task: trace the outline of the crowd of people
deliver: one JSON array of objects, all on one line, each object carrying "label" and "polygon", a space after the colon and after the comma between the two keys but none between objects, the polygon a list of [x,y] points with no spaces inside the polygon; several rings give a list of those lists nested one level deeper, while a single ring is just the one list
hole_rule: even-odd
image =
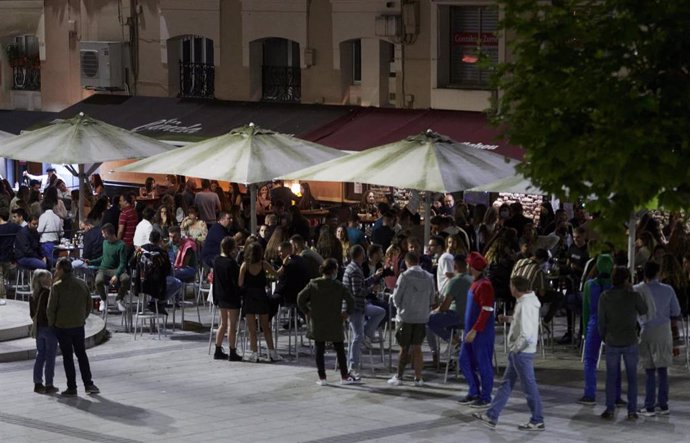
[{"label": "crowd of people", "polygon": [[[447,194],[434,201],[431,220],[432,236],[425,246],[418,212],[376,199],[372,191],[365,194],[359,207],[334,208],[324,220],[313,222],[301,213],[316,203],[305,183],[301,198],[279,183],[261,188],[256,204],[260,222],[257,232],[249,232],[249,199],[234,185],[226,193],[217,182],[188,180],[183,184],[173,175],[162,186],[149,179],[138,194],[129,192],[110,198],[99,177],[93,177],[94,199],[79,232],[83,239],[83,254],[70,268],[91,267],[95,272],[95,289],[105,301],[109,287],[118,291],[117,306],[124,311],[124,295],[131,289],[152,296],[150,307],[164,313],[167,306],[183,302],[182,283],[195,281],[205,268],[212,274],[212,296],[220,317],[214,359],[259,362],[258,334],[263,332],[270,362],[282,360],[273,344],[270,323],[280,307],[297,308],[314,342],[319,385],[329,384],[323,362],[327,342],[335,348],[342,384],[360,383],[361,350],[382,340],[381,327],[394,315],[397,321],[395,336],[400,347],[397,371],[387,382],[395,387],[404,383],[405,366],[413,365],[415,386],[424,385],[422,344],[426,338],[434,367],[440,362],[440,343],[458,347],[457,363],[468,385],[468,393],[459,403],[487,411],[475,416],[493,428],[517,378],[521,378],[532,417],[521,429],[544,430],[544,421],[532,367],[539,331],[551,331],[554,317],[565,310],[566,330],[559,343],[572,346],[584,338],[584,392],[580,403],[596,404],[596,369],[601,343],[606,345],[606,408],[601,417],[612,418],[614,407],[626,404],[621,394],[620,357],[626,364],[628,417],[668,413],[668,369],[679,334],[675,319],[687,315],[690,266],[689,244],[683,219],[674,214],[665,226],[648,213],[639,220],[633,276],[628,272],[627,254],[594,235],[590,216],[578,206],[572,216],[542,201],[537,221],[526,216],[520,202],[498,206],[468,205]],[[48,178],[36,215],[21,188],[5,210],[0,200],[0,271],[8,273],[11,261],[25,269],[50,269],[56,264],[53,248],[74,221],[60,216],[66,199],[61,181]],[[501,386],[493,397],[495,324],[510,323],[508,365]],[[51,392],[55,344],[38,328],[40,366],[45,365],[45,386],[38,369],[33,377],[38,391]],[[635,371],[639,359],[647,376],[645,406],[638,411]],[[246,317],[250,346],[243,356],[237,350],[237,328],[241,316]],[[36,273],[34,303],[50,305],[44,294],[50,284],[46,275]],[[92,385],[89,372],[81,369],[86,387]],[[350,330],[346,345],[343,321]],[[54,326],[49,317],[42,325]],[[638,324],[642,329],[638,346]]]}]

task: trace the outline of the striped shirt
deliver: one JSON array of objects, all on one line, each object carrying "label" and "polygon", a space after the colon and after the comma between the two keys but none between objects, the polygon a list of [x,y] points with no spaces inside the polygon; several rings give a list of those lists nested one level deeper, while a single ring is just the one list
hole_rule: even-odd
[{"label": "striped shirt", "polygon": [[128,246],[132,246],[137,224],[139,223],[138,217],[135,210],[131,207],[126,207],[120,214],[118,224],[124,226],[124,230],[123,235],[121,240]]},{"label": "striped shirt", "polygon": [[530,282],[530,289],[540,296],[544,295],[545,291],[548,287],[546,277],[539,263],[532,258],[525,258],[517,261],[514,266],[510,277],[522,277],[526,279]]}]

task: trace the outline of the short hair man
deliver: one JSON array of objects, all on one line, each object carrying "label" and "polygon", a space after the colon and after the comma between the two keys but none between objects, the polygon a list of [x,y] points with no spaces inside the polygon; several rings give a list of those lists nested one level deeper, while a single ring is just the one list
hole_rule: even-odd
[{"label": "short hair man", "polygon": [[43,254],[43,250],[40,244],[40,235],[38,232],[38,227],[39,221],[37,217],[33,215],[29,217],[28,224],[19,230],[16,235],[14,248],[16,261],[19,266],[32,270],[39,269],[47,269],[47,261]]},{"label": "short hair man", "polygon": [[409,356],[412,360],[415,375],[414,382],[416,386],[423,386],[422,374],[423,364],[422,343],[425,337],[426,325],[432,305],[434,301],[435,289],[433,277],[419,266],[419,256],[414,252],[408,252],[404,258],[408,269],[398,277],[392,298],[397,310],[397,319],[399,323],[396,333],[396,338],[400,346],[400,352],[397,373],[388,380],[389,384],[396,386],[402,384],[403,374]]},{"label": "short hair man", "polygon": [[483,274],[488,265],[486,259],[477,252],[472,252],[466,259],[473,281],[468,293],[465,321],[465,339],[462,344],[459,356],[459,366],[468,384],[468,393],[459,403],[472,406],[470,407],[482,408],[490,404],[494,373],[492,361],[495,340],[494,325],[494,290],[490,280]]},{"label": "short hair man", "polygon": [[153,225],[151,222],[155,214],[155,210],[150,207],[146,207],[143,211],[142,215],[142,219],[136,226],[135,233],[133,239],[133,244],[136,249],[138,249],[149,242],[149,238],[150,234],[153,230]]},{"label": "short hair man", "polygon": [[628,419],[634,420],[638,418],[637,407],[637,367],[639,354],[637,333],[638,321],[638,316],[646,314],[648,310],[647,305],[639,293],[629,289],[630,274],[626,267],[617,267],[613,269],[612,280],[612,288],[601,295],[598,305],[598,313],[599,317],[598,330],[606,346],[606,408],[601,417],[610,421],[614,418],[616,380],[620,372],[620,360],[624,360],[628,386],[627,392],[628,402]]},{"label": "short hair man", "polygon": [[296,234],[289,238],[294,253],[301,256],[304,259],[308,272],[309,279],[318,278],[320,275],[319,269],[325,260],[316,252],[306,247],[306,243],[304,239],[301,235]]},{"label": "short hair man", "polygon": [[15,208],[12,212],[12,222],[20,226],[20,227],[24,227],[28,224],[27,220],[28,216],[26,212],[23,208]]},{"label": "short hair man", "polygon": [[230,234],[229,227],[232,222],[232,216],[227,212],[221,211],[218,217],[218,222],[211,226],[203,246],[201,254],[203,263],[212,268],[213,262],[218,255],[220,255],[220,245],[223,239]]},{"label": "short hair man", "polygon": [[218,194],[210,190],[210,181],[206,179],[202,179],[202,187],[201,191],[197,192],[194,198],[194,205],[199,208],[199,215],[202,220],[207,223],[209,230],[213,224],[219,219],[219,214],[222,209]]},{"label": "short hair man", "polygon": [[92,306],[90,292],[85,282],[73,276],[71,261],[66,257],[62,257],[57,261],[55,278],[49,298],[46,312],[49,326],[54,327],[62,355],[67,382],[67,389],[60,394],[64,396],[77,396],[76,373],[73,358],[73,353],[77,357],[80,371],[86,394],[96,394],[101,393],[93,382],[88,358],[85,349],[85,337],[84,326]]},{"label": "short hair man", "polygon": [[427,326],[427,331],[428,341],[432,352],[433,362],[435,366],[438,364],[438,344],[436,338],[437,336],[447,342],[451,341],[451,329],[456,328],[464,327],[464,318],[468,292],[473,280],[472,276],[467,271],[466,256],[463,254],[459,254],[454,257],[454,267],[455,275],[447,283],[442,293],[443,299],[438,307],[431,312]]},{"label": "short hair man", "polygon": [[343,277],[343,284],[352,292],[355,302],[355,308],[349,318],[351,333],[351,340],[348,351],[348,370],[355,380],[359,380],[360,376],[356,372],[359,366],[362,342],[370,343],[376,333],[378,326],[387,313],[381,308],[372,304],[367,298],[370,288],[383,272],[382,268],[365,280],[362,266],[366,260],[365,251],[361,245],[355,245],[350,248],[350,262],[345,269]]},{"label": "short hair man", "polygon": [[656,382],[658,377],[658,396],[659,414],[664,415],[669,414],[668,395],[669,397],[668,367],[672,365],[672,357],[677,349],[673,349],[674,352],[669,352],[673,347],[673,340],[670,332],[672,323],[676,323],[677,319],[681,316],[681,310],[674,289],[669,285],[658,282],[659,268],[658,264],[650,260],[644,266],[644,281],[633,288],[638,292],[646,292],[650,300],[646,317],[642,322],[640,349],[640,358],[646,374],[646,391],[644,408],[639,411],[644,416],[656,416],[657,393],[655,391]]},{"label": "short hair man", "polygon": [[[149,235],[148,242],[140,248],[134,256],[131,263],[134,277],[134,290],[137,295],[141,292],[146,293],[158,302],[158,312],[167,315],[164,305],[166,300],[169,300],[179,294],[183,283],[178,279],[170,275],[172,266],[167,252],[162,247],[162,237],[160,232],[153,230]],[[145,275],[144,265],[144,257],[151,262],[157,265],[149,275]],[[148,309],[155,312],[156,308],[154,300],[149,300]]]},{"label": "short hair man", "polygon": [[118,239],[122,240],[126,248],[126,259],[129,258],[134,250],[134,237],[139,220],[135,208],[136,198],[134,193],[129,192],[119,197],[119,206],[121,210],[118,220],[117,237]]},{"label": "short hair man", "polygon": [[517,276],[511,278],[510,287],[512,296],[517,300],[513,317],[499,316],[499,321],[512,323],[507,338],[509,354],[507,364],[501,384],[488,410],[484,413],[473,413],[474,417],[480,420],[490,428],[495,428],[500,414],[507,403],[516,380],[519,379],[524,391],[531,414],[530,421],[525,424],[517,426],[519,430],[532,431],[541,431],[545,429],[541,402],[538,388],[535,379],[533,362],[538,339],[540,310],[541,305],[535,293],[530,290],[530,281],[523,277]]},{"label": "short hair man", "polygon": [[180,226],[171,226],[168,230],[168,249],[169,257],[173,265],[173,271],[174,277],[184,282],[190,282],[194,280],[197,272],[197,244],[193,239],[182,237]]},{"label": "short hair man", "polygon": [[101,256],[86,262],[89,264],[98,266],[98,270],[95,278],[96,291],[100,294],[101,300],[107,300],[106,284],[114,287],[119,284],[118,293],[116,298],[118,309],[123,313],[126,309],[122,301],[130,287],[130,278],[126,271],[127,259],[127,252],[125,243],[116,236],[115,229],[111,224],[107,223],[101,227],[102,234],[104,239]]},{"label": "short hair man", "polygon": [[284,305],[294,306],[297,302],[297,297],[300,291],[306,286],[310,279],[309,272],[305,259],[301,256],[294,253],[292,245],[289,241],[283,241],[278,248],[278,253],[281,259],[282,263],[281,267],[277,270],[278,280],[276,284],[275,295],[277,299]]}]

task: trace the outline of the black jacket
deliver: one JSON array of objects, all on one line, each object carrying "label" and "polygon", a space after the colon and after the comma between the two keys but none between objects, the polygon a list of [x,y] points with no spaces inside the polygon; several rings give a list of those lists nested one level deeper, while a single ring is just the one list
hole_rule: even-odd
[{"label": "black jacket", "polygon": [[40,243],[40,234],[36,231],[31,230],[26,226],[18,230],[15,241],[15,259],[28,258],[35,258],[42,259],[43,255]]},{"label": "black jacket", "polygon": [[291,255],[287,264],[283,265],[284,272],[278,279],[275,292],[278,298],[282,299],[283,303],[290,304],[296,304],[297,300],[297,296],[302,289],[309,283],[309,270],[304,258],[297,255]]}]

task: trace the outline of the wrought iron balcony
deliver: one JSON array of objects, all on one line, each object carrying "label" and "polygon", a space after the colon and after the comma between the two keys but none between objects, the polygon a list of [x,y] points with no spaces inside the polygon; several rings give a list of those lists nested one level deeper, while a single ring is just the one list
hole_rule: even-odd
[{"label": "wrought iron balcony", "polygon": [[301,98],[301,69],[298,67],[276,66],[262,66],[262,100],[274,102],[299,102]]},{"label": "wrought iron balcony", "polygon": [[180,88],[179,97],[206,98],[214,98],[215,66],[211,64],[201,63],[184,63],[180,61]]},{"label": "wrought iron balcony", "polygon": [[41,83],[40,66],[24,66],[16,65],[12,67],[13,76],[12,79],[12,90],[40,91],[41,87]]}]

